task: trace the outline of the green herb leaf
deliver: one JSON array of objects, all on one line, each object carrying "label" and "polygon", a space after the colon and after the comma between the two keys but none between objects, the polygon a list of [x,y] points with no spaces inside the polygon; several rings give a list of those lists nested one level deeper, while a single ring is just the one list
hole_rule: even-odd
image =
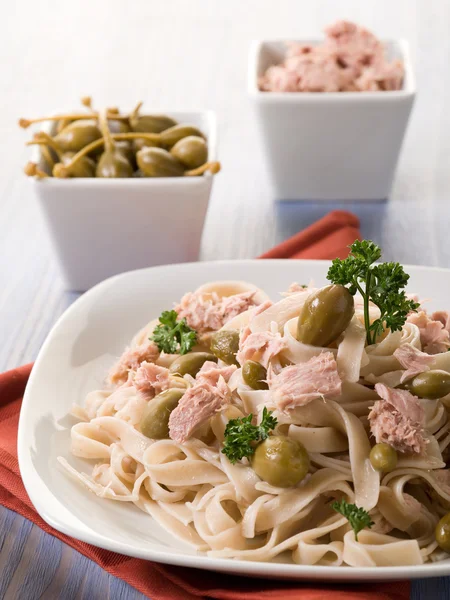
[{"label": "green herb leaf", "polygon": [[177,321],[178,315],[175,310],[162,312],[159,318],[160,324],[154,330],[152,335],[149,339],[155,342],[160,351],[171,354],[176,353],[185,354],[189,352],[196,343],[197,339],[197,332],[188,326],[185,318]]},{"label": "green herb leaf", "polygon": [[357,541],[357,537],[359,532],[366,527],[370,529],[374,525],[368,512],[354,504],[351,504],[342,499],[341,502],[334,502],[331,504],[331,508],[342,515],[347,518],[355,534],[355,540]]},{"label": "green herb leaf", "polygon": [[269,435],[270,431],[274,429],[277,424],[277,419],[264,406],[261,422],[258,426],[252,425],[253,414],[240,418],[230,420],[227,425],[225,431],[224,447],[222,451],[233,464],[245,457],[249,457],[253,455],[257,443],[266,439]]},{"label": "green herb leaf", "polygon": [[[404,324],[409,313],[417,310],[419,304],[407,298],[404,289],[409,279],[409,275],[405,273],[403,267],[398,263],[390,262],[378,264],[372,264],[381,257],[381,248],[370,240],[356,241],[350,247],[351,253],[347,259],[334,259],[326,277],[333,283],[348,286],[350,293],[354,295],[359,290],[364,302],[364,317],[368,344],[373,344],[386,328],[393,332],[401,329]],[[369,305],[370,301],[380,309],[380,318],[371,323],[369,315]]]}]

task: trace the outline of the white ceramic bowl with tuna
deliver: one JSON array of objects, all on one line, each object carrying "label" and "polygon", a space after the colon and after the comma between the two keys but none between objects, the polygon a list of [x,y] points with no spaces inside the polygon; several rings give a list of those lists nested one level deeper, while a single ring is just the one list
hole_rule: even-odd
[{"label": "white ceramic bowl with tuna", "polygon": [[[276,199],[280,200],[329,201],[368,201],[383,200],[389,197],[404,136],[416,93],[415,82],[407,42],[403,40],[384,41],[386,61],[403,61],[404,75],[399,90],[388,91],[261,91],[261,78],[271,66],[281,64],[286,59],[287,40],[253,41],[249,56],[248,90],[259,124]],[[306,39],[293,42],[307,46],[317,46],[324,41]]]},{"label": "white ceramic bowl with tuna", "polygon": [[[54,247],[67,288],[76,291],[84,291],[108,277],[127,271],[155,265],[195,261],[198,257],[203,227],[212,187],[213,176],[208,173],[198,177],[106,179],[89,178],[69,179],[48,178],[32,180],[32,185]],[[217,159],[217,130],[215,114],[210,111],[191,112],[167,112],[176,121],[197,126],[206,136],[208,143],[208,160],[213,161]],[[38,149],[33,158],[37,162],[41,161]]]}]

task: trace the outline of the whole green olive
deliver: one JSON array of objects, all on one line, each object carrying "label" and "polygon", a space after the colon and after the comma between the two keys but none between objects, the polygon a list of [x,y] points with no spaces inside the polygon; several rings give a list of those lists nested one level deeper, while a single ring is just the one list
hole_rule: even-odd
[{"label": "whole green olive", "polygon": [[220,359],[229,365],[233,364],[237,364],[236,355],[239,349],[239,332],[236,330],[222,330],[217,332],[212,336],[210,350],[219,359]]},{"label": "whole green olive", "polygon": [[204,138],[196,136],[187,136],[178,141],[170,150],[171,154],[188,168],[191,169],[197,168],[207,162],[208,154],[207,144]]},{"label": "whole green olive", "polygon": [[109,131],[113,134],[117,134],[128,133],[131,131],[130,127],[127,122],[123,120],[109,119],[108,120],[108,125]]},{"label": "whole green olive", "polygon": [[345,287],[340,285],[330,285],[320,289],[309,296],[304,305],[298,320],[297,331],[297,340],[306,344],[315,346],[326,347],[339,337],[348,326],[354,314],[354,298]]},{"label": "whole green olive", "polygon": [[54,140],[58,147],[63,151],[77,152],[92,142],[102,137],[99,127],[95,121],[86,119],[81,119],[72,122],[61,130],[54,138]]},{"label": "whole green olive", "polygon": [[133,176],[133,170],[129,162],[119,149],[115,148],[111,150],[105,150],[99,159],[96,169],[96,177],[103,178],[128,178]]},{"label": "whole green olive", "polygon": [[[94,160],[87,156],[83,156],[68,169],[68,176],[74,178],[80,178],[95,177],[96,164]],[[61,163],[64,165],[70,164],[72,159],[75,154],[74,152],[65,152],[61,157]]]},{"label": "whole green olive", "polygon": [[134,132],[149,133],[160,133],[167,129],[177,125],[177,122],[172,118],[165,115],[137,115],[130,117],[130,123],[131,127]]},{"label": "whole green olive", "polygon": [[160,134],[159,139],[160,143],[168,148],[172,148],[177,142],[186,137],[190,136],[194,136],[204,138],[203,134],[197,127],[189,125],[183,125],[179,124],[181,125],[176,125],[167,129]]},{"label": "whole green olive", "polygon": [[396,450],[391,446],[385,443],[378,443],[371,449],[370,456],[370,462],[375,470],[387,473],[394,470],[397,466],[398,456]]},{"label": "whole green olive", "polygon": [[420,398],[429,399],[439,399],[449,394],[450,392],[450,373],[440,370],[429,370],[414,377],[406,386],[412,393]]},{"label": "whole green olive", "polygon": [[138,167],[146,177],[176,177],[183,176],[185,170],[183,165],[167,151],[161,148],[151,147],[145,147],[136,154]]},{"label": "whole green olive", "polygon": [[277,487],[290,487],[295,485],[304,479],[308,472],[310,464],[309,456],[305,448],[299,441],[281,435],[279,436],[271,436],[258,445],[252,458],[251,463],[254,470],[259,477],[270,484]]},{"label": "whole green olive", "polygon": [[266,380],[267,378],[267,371],[265,367],[258,362],[249,360],[245,362],[242,368],[242,376],[245,383],[255,390],[268,390],[268,385]]},{"label": "whole green olive", "polygon": [[191,352],[185,355],[181,355],[170,365],[169,369],[170,373],[182,376],[188,374],[195,377],[205,362],[208,361],[217,362],[217,357],[207,352]]},{"label": "whole green olive", "polygon": [[169,420],[171,412],[175,409],[186,390],[177,388],[171,388],[164,391],[148,402],[140,422],[140,427],[142,434],[152,439],[165,439],[169,437]]},{"label": "whole green olive", "polygon": [[450,553],[450,513],[448,513],[442,517],[436,526],[435,533],[435,538],[440,548],[446,552]]}]

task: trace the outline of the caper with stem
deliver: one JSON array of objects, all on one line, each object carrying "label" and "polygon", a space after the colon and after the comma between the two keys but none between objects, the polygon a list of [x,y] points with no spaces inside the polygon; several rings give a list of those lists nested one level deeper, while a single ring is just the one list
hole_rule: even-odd
[{"label": "caper with stem", "polygon": [[[60,162],[54,165],[53,166],[53,176],[58,177],[59,165],[65,166],[70,164],[74,155],[74,152],[62,152],[60,148],[52,137],[44,132],[39,132],[34,136],[34,140],[28,144],[39,144],[43,148],[50,147],[56,154]],[[82,178],[95,177],[95,163],[89,156],[84,156],[81,160],[75,163],[72,167],[68,167],[65,176],[67,177]]]},{"label": "caper with stem", "polygon": [[139,102],[135,108],[129,116],[129,121],[131,129],[136,132],[159,133],[177,124],[177,122],[172,118],[166,115],[140,115],[139,112],[143,103]]},{"label": "caper with stem", "polygon": [[110,133],[106,111],[100,113],[99,118],[99,122],[104,141],[104,151],[100,157],[96,169],[96,177],[103,178],[128,178],[132,176],[133,172],[133,168],[121,149],[117,147]]},{"label": "caper with stem", "polygon": [[171,148],[170,153],[182,163],[186,167],[192,169],[199,167],[207,161],[208,155],[208,151],[207,144],[204,138],[197,136],[188,136],[181,139]]}]

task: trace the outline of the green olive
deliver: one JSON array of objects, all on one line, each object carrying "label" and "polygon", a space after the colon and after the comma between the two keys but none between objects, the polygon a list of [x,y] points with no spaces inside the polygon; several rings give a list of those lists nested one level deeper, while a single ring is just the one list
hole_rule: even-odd
[{"label": "green olive", "polygon": [[245,362],[242,368],[242,376],[245,383],[255,390],[268,390],[268,385],[266,380],[267,378],[267,371],[265,367],[258,362],[249,360]]},{"label": "green olive", "polygon": [[170,366],[169,369],[170,373],[182,376],[188,374],[195,377],[205,362],[208,361],[217,362],[217,357],[207,352],[192,352],[184,355],[180,355]]},{"label": "green olive", "polygon": [[145,147],[137,153],[137,163],[139,168],[146,177],[174,177],[183,176],[185,170],[183,165],[167,151],[161,148],[151,147]]},{"label": "green olive", "polygon": [[448,513],[443,517],[442,517],[436,526],[435,533],[436,542],[437,542],[440,548],[446,552],[450,553],[450,513]]},{"label": "green olive", "polygon": [[217,332],[212,336],[210,349],[215,356],[223,361],[228,365],[235,364],[237,365],[236,355],[239,349],[239,332],[236,330],[222,330]]},{"label": "green olive", "polygon": [[188,168],[191,169],[197,168],[207,162],[208,154],[207,144],[204,138],[196,136],[187,136],[178,141],[171,149],[170,153]]},{"label": "green olive", "polygon": [[96,177],[103,178],[128,178],[133,176],[133,170],[129,162],[119,149],[115,148],[112,150],[105,150],[99,159],[96,169]]},{"label": "green olive", "polygon": [[258,445],[256,449],[251,462],[254,470],[259,477],[270,484],[277,487],[290,487],[295,485],[304,479],[308,472],[310,464],[309,456],[305,448],[299,441],[281,435],[279,436],[271,436]]},{"label": "green olive", "polygon": [[204,138],[203,133],[196,127],[188,125],[176,125],[162,132],[159,137],[160,143],[169,148],[172,148],[177,142],[186,137],[190,136],[194,136]]},{"label": "green olive", "polygon": [[314,346],[327,347],[342,334],[349,324],[354,314],[354,298],[345,287],[340,285],[330,285],[320,289],[309,296],[304,305],[298,320],[297,333],[298,341]]},{"label": "green olive", "polygon": [[148,402],[145,410],[140,422],[140,427],[142,434],[152,439],[165,439],[169,437],[169,420],[171,412],[175,409],[186,390],[177,388],[171,388],[164,391]]},{"label": "green olive", "polygon": [[397,466],[398,456],[396,450],[386,443],[378,443],[371,449],[370,456],[370,462],[375,470],[387,473],[394,470]]},{"label": "green olive", "polygon": [[61,130],[54,138],[54,140],[58,147],[63,151],[77,152],[92,142],[102,137],[100,130],[96,122],[92,120],[82,119],[72,122]]},{"label": "green olive", "polygon": [[450,392],[450,373],[440,370],[429,370],[431,371],[424,372],[414,377],[406,386],[412,393],[420,398],[431,399],[439,399],[449,394]]},{"label": "green olive", "polygon": [[[72,166],[69,167],[68,172],[68,177],[79,178],[95,177],[96,164],[94,160],[87,156],[83,156]],[[61,161],[64,166],[71,162],[72,159],[75,154],[74,152],[65,152],[61,157]]]},{"label": "green olive", "polygon": [[178,124],[174,119],[165,115],[138,115],[130,118],[130,123],[131,127],[134,132],[149,133],[159,133]]}]

